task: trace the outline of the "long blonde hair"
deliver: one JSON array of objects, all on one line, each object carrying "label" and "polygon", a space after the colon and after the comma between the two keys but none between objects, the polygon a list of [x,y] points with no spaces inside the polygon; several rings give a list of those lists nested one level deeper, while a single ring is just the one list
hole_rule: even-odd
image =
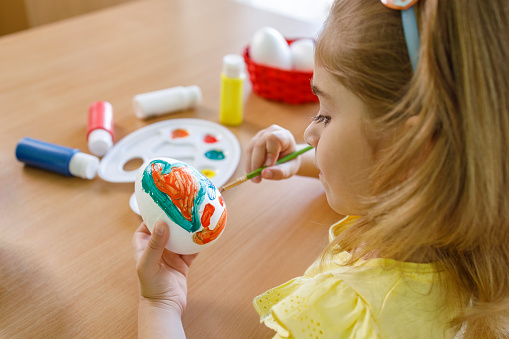
[{"label": "long blonde hair", "polygon": [[[446,268],[447,293],[455,292],[461,311],[451,324],[457,330],[463,325],[465,338],[509,337],[509,1],[422,0],[416,5],[421,37],[420,59],[416,72],[412,72],[403,34],[400,13],[384,7],[379,0],[363,1],[336,0],[316,45],[316,61],[334,75],[343,85],[363,99],[371,113],[366,119],[372,138],[390,140],[389,145],[376,152],[377,164],[372,175],[372,195],[366,198],[365,213],[328,247],[324,255],[332,254],[339,249],[355,249],[354,261],[376,251],[379,255],[404,261],[417,260],[435,262]],[[416,123],[409,127],[404,123],[411,117],[416,117]]]}]

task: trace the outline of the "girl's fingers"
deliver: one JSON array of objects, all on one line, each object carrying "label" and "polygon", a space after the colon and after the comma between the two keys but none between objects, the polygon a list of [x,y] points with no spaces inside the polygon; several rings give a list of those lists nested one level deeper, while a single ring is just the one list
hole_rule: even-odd
[{"label": "girl's fingers", "polygon": [[[270,132],[269,129],[265,129],[258,132],[255,136],[249,143],[247,149],[248,159],[246,169],[246,171],[250,172],[254,170],[260,166],[256,167],[260,162],[263,162],[266,153],[260,151],[265,149],[265,140]],[[264,155],[262,156],[254,156],[257,155]]]},{"label": "girl's fingers", "polygon": [[258,141],[253,149],[251,157],[251,165],[250,172],[264,166],[270,166],[274,164],[277,159],[279,154],[281,150],[281,144],[276,138],[267,137]]},{"label": "girl's fingers", "polygon": [[277,165],[263,170],[261,175],[263,179],[278,180],[289,178],[294,172],[294,163],[287,162],[287,163]]},{"label": "girl's fingers", "polygon": [[281,132],[277,131],[268,135],[265,142],[265,148],[266,152],[265,159],[262,166],[273,166],[281,155],[281,154],[287,147],[288,142],[285,142],[284,137]]},{"label": "girl's fingers", "polygon": [[189,267],[196,258],[198,255],[198,253],[194,253],[196,254],[185,255],[181,255],[182,259],[188,267]]},{"label": "girl's fingers", "polygon": [[154,265],[158,265],[160,261],[167,242],[169,238],[169,230],[167,224],[160,221],[156,223],[153,232],[149,239],[146,247],[141,255],[140,261],[145,265],[151,266]]},{"label": "girl's fingers", "polygon": [[260,131],[251,139],[246,148],[246,152],[247,156],[245,165],[245,169],[248,174],[252,171],[253,165],[252,166],[253,151],[256,144],[261,139],[261,135],[262,135],[264,131]]},{"label": "girl's fingers", "polygon": [[136,229],[136,233],[143,233],[150,236],[150,232],[147,227],[145,223],[143,221],[139,226],[137,230]]},{"label": "girl's fingers", "polygon": [[[250,142],[246,150],[247,151],[246,172],[249,173],[261,167],[269,167],[274,165],[279,158],[292,152],[295,148],[295,142],[292,134],[288,131],[276,125],[273,125],[268,128],[258,132],[254,138]],[[271,171],[266,170],[264,175],[251,179],[254,183],[260,182],[262,178],[271,179],[270,175]],[[278,179],[281,175],[277,174]]]},{"label": "girl's fingers", "polygon": [[150,232],[146,226],[145,223],[141,223],[140,225],[133,235],[132,242],[132,244],[134,252],[134,256],[135,262],[138,262],[145,248],[147,242],[150,237]]}]

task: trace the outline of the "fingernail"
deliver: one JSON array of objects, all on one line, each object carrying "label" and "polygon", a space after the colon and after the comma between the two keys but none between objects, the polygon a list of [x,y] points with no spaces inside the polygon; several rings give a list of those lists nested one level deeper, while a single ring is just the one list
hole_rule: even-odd
[{"label": "fingernail", "polygon": [[271,173],[273,172],[269,170],[265,170],[264,173],[264,178],[268,179],[272,178],[273,173]]},{"label": "fingernail", "polygon": [[155,226],[155,233],[158,235],[162,235],[164,232],[164,224],[161,222],[157,222]]}]

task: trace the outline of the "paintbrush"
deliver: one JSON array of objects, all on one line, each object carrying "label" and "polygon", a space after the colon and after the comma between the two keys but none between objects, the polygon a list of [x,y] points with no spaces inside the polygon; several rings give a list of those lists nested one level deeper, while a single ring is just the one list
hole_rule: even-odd
[{"label": "paintbrush", "polygon": [[[264,169],[268,166],[264,166],[246,175],[241,177],[230,183],[218,189],[220,193],[225,191],[255,177],[260,175],[263,169]],[[277,160],[275,164],[281,164],[287,162],[308,151],[314,147],[308,146],[289,154]]]}]

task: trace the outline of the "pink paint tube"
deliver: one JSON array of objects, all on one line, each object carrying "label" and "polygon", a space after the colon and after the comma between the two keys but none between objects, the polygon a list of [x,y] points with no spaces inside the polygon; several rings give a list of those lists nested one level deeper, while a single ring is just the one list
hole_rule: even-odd
[{"label": "pink paint tube", "polygon": [[91,104],[89,108],[88,123],[87,136],[88,146],[91,153],[97,156],[102,156],[107,153],[109,149],[113,146],[114,133],[113,128],[113,109],[111,103],[104,101],[98,101]]}]

